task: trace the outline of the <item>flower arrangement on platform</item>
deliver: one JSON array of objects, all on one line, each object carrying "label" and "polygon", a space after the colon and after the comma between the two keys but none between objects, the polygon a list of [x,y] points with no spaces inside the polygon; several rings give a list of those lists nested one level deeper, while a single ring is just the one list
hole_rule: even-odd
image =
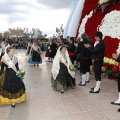
[{"label": "flower arrangement on platform", "polygon": [[118,64],[120,64],[113,59],[109,59],[111,58],[104,57],[104,64],[102,68],[102,71],[103,75],[104,75],[109,78],[111,79],[112,78],[116,78],[117,76],[118,68],[117,70],[118,66]]},{"label": "flower arrangement on platform", "polygon": [[25,71],[24,70],[20,70],[16,72],[16,76],[20,78],[22,81],[24,79]]}]

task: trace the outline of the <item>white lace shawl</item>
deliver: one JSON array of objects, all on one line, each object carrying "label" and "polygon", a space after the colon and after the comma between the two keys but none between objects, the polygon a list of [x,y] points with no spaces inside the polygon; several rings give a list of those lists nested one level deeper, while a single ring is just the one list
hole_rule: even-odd
[{"label": "white lace shawl", "polygon": [[60,50],[61,46],[60,46],[57,51],[56,55],[53,61],[52,70],[52,74],[54,79],[54,81],[59,73],[60,66],[60,62],[64,63],[67,67],[68,69],[69,74],[74,78],[75,74],[75,72],[70,70],[69,67],[71,64],[72,64],[68,54],[68,52],[66,49],[65,57],[62,56],[60,52]]},{"label": "white lace shawl", "polygon": [[32,50],[39,52],[38,50],[42,51],[41,50],[39,46],[35,46],[34,43],[31,48],[30,53],[31,55]]},{"label": "white lace shawl", "polygon": [[16,73],[17,71],[17,70],[15,66],[15,65],[18,61],[17,57],[15,56],[14,55],[12,61],[9,56],[7,55],[9,54],[5,54],[2,58],[2,62],[3,62],[8,65],[8,68],[12,68]]}]

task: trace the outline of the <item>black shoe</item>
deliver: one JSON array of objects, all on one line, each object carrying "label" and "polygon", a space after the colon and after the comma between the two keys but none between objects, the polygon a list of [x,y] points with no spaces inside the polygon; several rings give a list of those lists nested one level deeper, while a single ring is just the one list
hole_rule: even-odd
[{"label": "black shoe", "polygon": [[111,104],[116,105],[120,105],[120,103],[111,102]]},{"label": "black shoe", "polygon": [[[91,88],[92,92],[94,89],[95,88]],[[100,92],[100,87],[99,90]]]},{"label": "black shoe", "polygon": [[120,112],[120,108],[116,111]]},{"label": "black shoe", "polygon": [[86,86],[86,84],[80,84],[82,83],[78,84],[80,86]]},{"label": "black shoe", "polygon": [[37,66],[39,66],[38,63]]},{"label": "black shoe", "polygon": [[64,90],[61,90],[61,94],[65,93],[64,92]]},{"label": "black shoe", "polygon": [[86,83],[89,83],[91,81],[86,81]]},{"label": "black shoe", "polygon": [[99,89],[98,91],[93,92],[95,91],[89,91],[89,93],[99,93]]},{"label": "black shoe", "polygon": [[15,108],[15,103],[14,105],[12,105],[14,104],[11,104],[11,107]]},{"label": "black shoe", "polygon": [[[89,83],[91,81],[86,81],[86,83]],[[80,84],[82,83],[81,81]]]}]

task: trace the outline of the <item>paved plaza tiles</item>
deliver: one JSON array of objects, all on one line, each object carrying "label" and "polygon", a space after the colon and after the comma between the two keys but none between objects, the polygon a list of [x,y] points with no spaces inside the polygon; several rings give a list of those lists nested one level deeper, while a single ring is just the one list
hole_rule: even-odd
[{"label": "paved plaza tiles", "polygon": [[[103,77],[101,86],[101,90],[99,94],[90,94],[89,92],[90,88],[94,86],[95,84],[94,74],[92,73],[90,80],[91,78],[91,80],[85,87],[81,86],[81,87],[77,85],[75,89],[71,89],[66,92],[63,95],[59,92],[53,90],[51,86],[51,66],[52,64],[48,62],[47,61],[44,57],[44,53],[42,56],[43,58],[43,62],[39,67],[35,67],[31,65],[27,64],[27,58],[25,55],[25,50],[16,50],[17,55],[19,60],[20,68],[25,69],[26,73],[24,81],[26,87],[27,95],[27,99],[24,103],[17,104],[15,108],[12,108],[10,105],[0,106],[0,120],[120,120],[120,113],[116,111],[120,106],[111,105],[110,102],[116,100],[118,96],[117,89],[117,81],[115,80],[107,80],[109,79]],[[78,84],[80,80],[79,71],[77,71],[76,74],[76,83]]]}]

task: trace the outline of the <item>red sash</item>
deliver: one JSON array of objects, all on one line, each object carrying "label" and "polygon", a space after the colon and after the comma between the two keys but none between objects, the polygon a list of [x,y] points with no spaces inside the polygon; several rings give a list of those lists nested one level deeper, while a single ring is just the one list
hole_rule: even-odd
[{"label": "red sash", "polygon": [[76,54],[72,52],[68,52],[69,56],[76,56]]}]

